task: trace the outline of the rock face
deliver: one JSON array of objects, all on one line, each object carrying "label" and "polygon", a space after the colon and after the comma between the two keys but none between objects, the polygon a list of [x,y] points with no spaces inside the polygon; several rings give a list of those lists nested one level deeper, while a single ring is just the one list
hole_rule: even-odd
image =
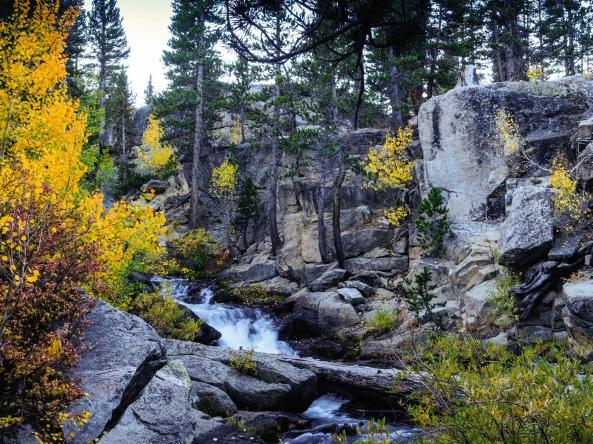
[{"label": "rock face", "polygon": [[347,272],[348,271],[338,268],[328,270],[310,284],[309,283],[308,288],[312,291],[323,291],[331,287],[336,285],[340,282],[346,278]]},{"label": "rock face", "polygon": [[582,359],[589,360],[593,359],[593,279],[575,283],[565,283],[563,286],[563,295],[565,306],[562,312],[563,321],[566,326],[570,336],[571,350]]},{"label": "rock face", "polygon": [[548,186],[547,181],[534,179],[523,181],[517,181],[517,187],[507,192],[507,216],[502,226],[502,232],[500,248],[500,262],[514,268],[524,266],[536,261],[553,245],[553,209],[552,194]]},{"label": "rock face", "polygon": [[159,336],[150,326],[135,316],[124,313],[99,300],[88,318],[91,324],[84,334],[83,341],[88,350],[83,352],[79,363],[72,371],[71,377],[79,381],[79,387],[90,396],[80,399],[69,411],[78,414],[87,411],[93,412],[90,421],[79,430],[72,430],[66,426],[66,434],[71,431],[75,432],[75,442],[90,442],[112,425],[138,395],[145,385],[166,362],[164,349]]},{"label": "rock face", "polygon": [[446,194],[450,217],[456,223],[493,217],[494,203],[492,199],[499,188],[513,171],[513,164],[509,165],[496,136],[496,112],[501,109],[513,116],[527,143],[527,150],[534,160],[548,166],[555,147],[560,143],[568,141],[587,111],[587,98],[591,96],[590,83],[578,78],[569,78],[554,82],[516,82],[457,88],[427,101],[420,107],[418,123],[423,155],[422,169],[423,187],[427,190],[430,186],[441,187]]},{"label": "rock face", "polygon": [[191,407],[190,396],[191,382],[182,362],[173,360],[159,370],[146,386],[138,399],[130,405],[114,428],[99,440],[103,444],[115,444],[127,442],[133,436],[135,441],[146,443],[171,442],[192,443],[199,435],[208,433],[222,426],[218,423],[204,419],[205,415]]},{"label": "rock face", "polygon": [[345,302],[341,300],[337,292],[330,291],[326,292],[310,292],[303,290],[296,295],[293,313],[293,322],[295,329],[309,335],[316,333],[342,333],[346,330],[353,327],[360,322],[360,318],[350,303]]}]

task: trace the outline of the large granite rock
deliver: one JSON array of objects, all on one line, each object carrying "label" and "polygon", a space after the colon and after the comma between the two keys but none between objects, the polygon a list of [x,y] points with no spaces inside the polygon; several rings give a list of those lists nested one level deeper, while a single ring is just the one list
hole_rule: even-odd
[{"label": "large granite rock", "polygon": [[174,360],[170,362],[155,374],[143,390],[139,398],[130,405],[117,423],[99,442],[106,444],[119,444],[128,442],[133,437],[134,442],[151,443],[191,443],[198,439],[200,435],[211,433],[213,430],[221,427],[220,423],[204,419],[204,414],[192,408],[190,397],[191,382],[182,362]]},{"label": "large granite rock", "polygon": [[369,271],[381,271],[390,272],[394,274],[404,272],[408,269],[408,257],[389,257],[371,258],[359,257],[357,258],[347,259],[345,262],[345,267],[347,271],[354,274]]},{"label": "large granite rock", "polygon": [[323,291],[336,285],[345,279],[347,274],[346,270],[338,268],[332,268],[324,273],[308,285],[308,288],[312,291]]},{"label": "large granite rock", "polygon": [[353,327],[360,322],[358,315],[350,303],[345,302],[339,298],[338,293],[332,291],[324,292],[309,292],[305,290],[300,292],[295,302],[293,313],[293,324],[297,331],[311,334],[315,332],[339,334]]},{"label": "large granite rock", "polygon": [[498,83],[480,86],[472,86],[456,88],[442,95],[434,97],[422,104],[419,112],[418,127],[424,159],[421,163],[421,187],[424,194],[431,187],[440,187],[444,191],[451,220],[456,223],[498,216],[496,199],[492,199],[513,168],[496,139],[496,112],[503,110],[512,115],[527,143],[526,149],[532,159],[548,166],[557,146],[562,143],[567,143],[588,109],[588,99],[591,95],[591,82],[584,81],[582,77],[575,77],[552,82],[528,82]]},{"label": "large granite rock", "polygon": [[390,243],[394,235],[394,230],[390,229],[372,228],[365,228],[347,232],[342,234],[342,242],[345,256],[348,258],[359,256],[376,248],[389,246]]},{"label": "large granite rock", "polygon": [[91,442],[114,424],[154,375],[166,362],[164,349],[160,338],[153,328],[137,317],[120,311],[99,300],[87,319],[90,324],[83,337],[85,349],[81,351],[81,357],[76,367],[69,372],[70,376],[88,396],[82,398],[70,408],[69,413],[80,414],[88,410],[92,414],[88,422],[79,428],[69,424],[65,425],[65,435],[74,432],[74,442]]},{"label": "large granite rock", "polygon": [[515,180],[507,183],[507,217],[503,223],[500,247],[500,258],[499,262],[512,268],[522,267],[536,261],[549,250],[553,243],[554,213],[553,208],[552,193],[548,186],[549,181],[541,179],[528,179],[526,180]]},{"label": "large granite rock", "polygon": [[562,311],[562,318],[567,330],[569,334],[569,343],[573,353],[584,360],[589,361],[593,360],[593,280],[589,279],[584,281],[573,283],[564,283],[562,291],[565,305]]},{"label": "large granite rock", "polygon": [[231,267],[222,272],[219,276],[222,279],[229,280],[233,282],[252,283],[256,283],[268,280],[274,278],[277,274],[275,263],[271,260],[266,262],[259,262],[251,264],[244,264]]},{"label": "large granite rock", "polygon": [[237,412],[237,406],[224,391],[212,385],[196,381],[192,381],[192,396],[195,407],[211,416],[229,417]]}]

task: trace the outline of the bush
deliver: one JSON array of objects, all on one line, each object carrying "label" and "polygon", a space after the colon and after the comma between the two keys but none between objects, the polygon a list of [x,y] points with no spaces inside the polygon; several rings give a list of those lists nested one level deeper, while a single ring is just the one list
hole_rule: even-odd
[{"label": "bush", "polygon": [[403,287],[402,294],[409,310],[414,313],[419,320],[433,322],[439,322],[440,318],[433,312],[435,308],[445,306],[444,302],[439,303],[434,302],[435,296],[431,291],[437,287],[430,283],[432,279],[432,274],[425,266],[422,272],[415,276],[413,286],[411,280],[407,279],[405,281],[408,288]]},{"label": "bush", "polygon": [[419,208],[419,213],[416,222],[416,227],[418,234],[418,240],[423,249],[438,257],[442,252],[445,238],[450,231],[448,216],[448,210],[445,205],[440,189],[433,187],[422,201]]},{"label": "bush", "polygon": [[190,341],[194,340],[199,331],[203,321],[197,321],[186,312],[170,297],[163,298],[158,292],[140,294],[135,298],[129,310],[143,319],[151,325],[162,336],[167,338]]},{"label": "bush", "polygon": [[364,329],[365,335],[376,336],[380,336],[396,329],[401,325],[400,312],[388,310],[383,308],[379,308],[371,320],[367,322]]},{"label": "bush", "polygon": [[514,299],[510,291],[514,287],[519,286],[521,282],[518,275],[511,272],[505,268],[502,268],[501,272],[497,278],[496,285],[492,293],[489,297],[489,300],[492,304],[494,308],[492,323],[500,328],[506,328],[511,326],[517,318],[515,314],[515,304]]},{"label": "bush", "polygon": [[258,285],[250,285],[242,288],[225,288],[223,291],[219,300],[223,302],[233,302],[249,306],[269,306],[274,305],[283,299],[270,293],[265,289]]},{"label": "bush", "polygon": [[190,268],[202,276],[208,276],[214,274],[225,262],[219,247],[205,229],[199,228],[190,231],[183,237],[173,242],[173,247],[175,252],[182,264]]},{"label": "bush", "polygon": [[417,377],[421,377],[427,389],[417,395],[417,404],[408,406],[408,410],[414,422],[432,432],[421,442],[440,443],[455,443],[460,442],[476,444],[499,443],[570,443],[593,442],[593,377],[591,365],[580,365],[577,361],[563,355],[562,350],[540,346],[526,348],[516,355],[499,346],[491,345],[484,347],[481,342],[466,336],[452,335],[439,338],[416,350],[416,362],[411,366]]},{"label": "bush", "polygon": [[56,204],[48,204],[32,194],[26,194],[11,200],[0,202],[0,430],[24,420],[38,430],[43,441],[61,435],[61,421],[65,416],[62,412],[82,394],[62,372],[74,364],[78,358],[76,348],[84,324],[83,319],[92,306],[91,300],[82,294],[80,287],[91,280],[93,275],[102,266],[96,261],[97,250],[93,244],[86,243],[80,235],[80,227],[87,227],[89,222],[78,215],[75,210],[65,211]]},{"label": "bush", "polygon": [[257,376],[258,372],[257,367],[253,360],[254,350],[248,350],[241,352],[231,352],[229,363],[230,367],[231,367],[244,374],[252,376]]}]

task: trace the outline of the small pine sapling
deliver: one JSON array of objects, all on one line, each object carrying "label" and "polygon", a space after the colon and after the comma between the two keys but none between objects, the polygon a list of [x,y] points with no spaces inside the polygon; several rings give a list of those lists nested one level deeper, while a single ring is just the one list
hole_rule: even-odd
[{"label": "small pine sapling", "polygon": [[444,244],[444,239],[450,231],[450,227],[448,215],[448,210],[445,205],[440,188],[433,187],[422,201],[419,208],[419,213],[416,222],[416,228],[418,232],[418,240],[422,248],[430,253],[431,255],[438,256],[442,253]]},{"label": "small pine sapling", "polygon": [[[435,296],[432,292],[436,287],[436,285],[431,284],[432,278],[431,272],[425,266],[420,274],[414,277],[414,285],[410,279],[405,280],[406,285],[403,289],[402,295],[409,311],[414,313],[419,320],[430,322],[440,322],[440,317],[433,312],[436,308],[445,306],[445,302],[434,302]],[[419,313],[423,313],[422,317]]]}]

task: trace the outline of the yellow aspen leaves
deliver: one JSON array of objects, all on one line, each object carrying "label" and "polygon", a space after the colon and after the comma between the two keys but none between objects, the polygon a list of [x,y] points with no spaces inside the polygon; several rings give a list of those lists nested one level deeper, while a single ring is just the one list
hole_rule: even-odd
[{"label": "yellow aspen leaves", "polygon": [[161,176],[165,173],[167,169],[171,169],[171,165],[175,163],[175,156],[174,151],[171,145],[163,143],[163,138],[164,132],[159,122],[155,117],[151,115],[148,121],[147,127],[143,135],[142,144],[136,151],[137,159],[136,168],[140,174],[145,174]]},{"label": "yellow aspen leaves", "polygon": [[226,158],[221,165],[213,169],[211,179],[210,194],[214,197],[227,200],[234,200],[236,187],[238,179],[238,166],[232,163]]},{"label": "yellow aspen leaves", "polygon": [[520,133],[519,128],[513,116],[505,110],[500,110],[495,113],[496,129],[496,135],[498,143],[502,148],[505,155],[513,154],[518,152],[524,144],[524,140]]},{"label": "yellow aspen leaves", "polygon": [[370,147],[367,156],[367,161],[364,169],[375,181],[370,185],[374,189],[394,188],[399,189],[407,187],[413,178],[414,161],[409,158],[406,151],[412,141],[412,130],[411,127],[399,128],[395,135],[388,133],[385,141],[381,148]]}]

